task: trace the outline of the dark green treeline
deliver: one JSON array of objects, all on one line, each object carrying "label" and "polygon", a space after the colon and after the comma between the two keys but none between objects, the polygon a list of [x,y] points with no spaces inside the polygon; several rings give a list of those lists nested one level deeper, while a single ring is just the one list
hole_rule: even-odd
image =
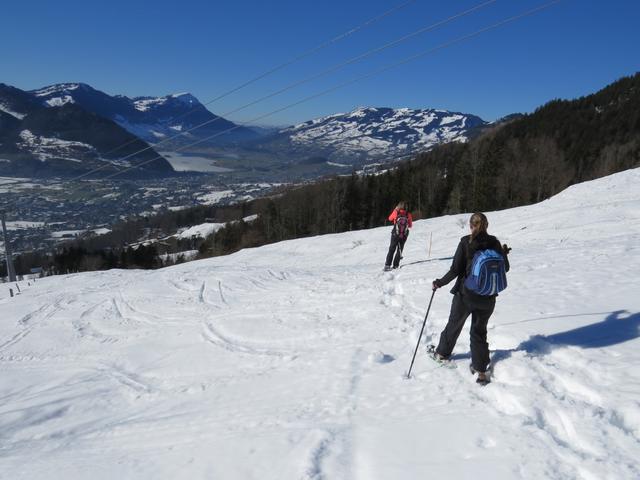
[{"label": "dark green treeline", "polygon": [[399,200],[407,200],[416,219],[463,212],[490,211],[539,202],[561,191],[571,184],[597,178],[640,165],[640,74],[622,79],[595,94],[572,101],[554,100],[529,115],[487,129],[469,143],[443,145],[381,175],[342,177],[299,188],[275,198],[255,202],[251,209],[260,215],[258,220],[249,224],[240,221],[220,231],[199,248],[203,256],[226,254],[239,249],[293,238],[375,227],[383,225],[389,212]]}]

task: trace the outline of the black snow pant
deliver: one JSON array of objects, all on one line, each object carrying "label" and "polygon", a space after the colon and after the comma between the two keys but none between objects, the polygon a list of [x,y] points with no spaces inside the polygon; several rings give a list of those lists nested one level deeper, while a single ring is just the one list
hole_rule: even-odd
[{"label": "black snow pant", "polygon": [[485,372],[490,362],[489,351],[489,346],[487,342],[487,327],[488,321],[495,308],[495,297],[482,298],[478,301],[474,301],[470,294],[463,294],[459,292],[454,295],[448,322],[441,334],[436,352],[445,357],[450,356],[467,318],[470,314],[472,318],[470,333],[470,344],[473,368],[479,372]]},{"label": "black snow pant", "polygon": [[[402,254],[402,250],[403,250],[407,237],[401,238],[393,232],[391,236],[391,239],[389,248],[385,263],[387,267],[391,266],[393,260],[393,268],[398,268]],[[395,257],[393,256],[395,251]]]}]

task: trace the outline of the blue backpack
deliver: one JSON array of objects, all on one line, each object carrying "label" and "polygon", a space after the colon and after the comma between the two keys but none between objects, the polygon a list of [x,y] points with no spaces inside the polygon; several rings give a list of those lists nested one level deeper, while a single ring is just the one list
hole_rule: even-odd
[{"label": "blue backpack", "polygon": [[505,264],[503,256],[494,250],[487,249],[477,251],[471,261],[471,267],[464,283],[465,287],[470,291],[479,295],[486,296],[491,296],[496,295],[507,287]]}]

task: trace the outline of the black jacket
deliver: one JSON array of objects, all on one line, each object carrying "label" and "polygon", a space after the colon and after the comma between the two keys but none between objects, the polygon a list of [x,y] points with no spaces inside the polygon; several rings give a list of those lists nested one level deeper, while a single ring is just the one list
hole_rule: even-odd
[{"label": "black jacket", "polygon": [[456,282],[450,293],[455,294],[459,292],[476,297],[482,297],[466,290],[463,287],[464,280],[468,274],[471,266],[471,261],[476,251],[487,249],[492,249],[502,254],[505,260],[505,268],[507,272],[510,268],[507,253],[503,248],[497,238],[486,233],[479,233],[474,240],[470,242],[471,235],[467,235],[461,238],[459,243],[450,269],[442,278],[435,280],[437,286],[440,287],[446,285],[456,278]]}]

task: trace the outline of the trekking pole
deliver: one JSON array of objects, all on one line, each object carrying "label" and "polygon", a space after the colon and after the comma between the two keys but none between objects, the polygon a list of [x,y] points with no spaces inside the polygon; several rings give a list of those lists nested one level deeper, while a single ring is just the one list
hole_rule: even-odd
[{"label": "trekking pole", "polygon": [[431,297],[425,317],[423,322],[422,327],[416,346],[411,363],[409,370],[407,374],[407,379],[409,379],[414,362],[422,335],[426,324],[426,322],[436,290],[433,290]]}]

